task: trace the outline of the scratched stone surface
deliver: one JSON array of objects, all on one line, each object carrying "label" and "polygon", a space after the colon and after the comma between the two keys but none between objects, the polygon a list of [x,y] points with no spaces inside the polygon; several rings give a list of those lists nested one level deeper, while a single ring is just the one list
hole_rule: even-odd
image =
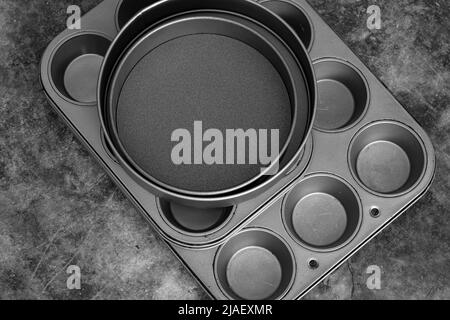
[{"label": "scratched stone surface", "polygon": [[[136,211],[47,103],[39,82],[39,62],[46,45],[65,28],[66,10],[70,4],[78,4],[85,13],[101,1],[97,0],[0,0],[0,299],[205,299],[209,298],[155,232]],[[311,0],[311,4],[386,85],[429,134],[436,150],[437,170],[435,182],[425,197],[307,295],[306,299],[450,299],[450,217],[450,163],[450,2],[446,0],[359,1],[355,0]],[[378,4],[382,10],[383,25],[380,31],[369,31],[366,26],[366,8],[372,4]],[[68,290],[66,269],[69,265],[78,265],[82,271],[82,290]],[[382,270],[381,290],[368,290],[366,268],[377,264]]]}]

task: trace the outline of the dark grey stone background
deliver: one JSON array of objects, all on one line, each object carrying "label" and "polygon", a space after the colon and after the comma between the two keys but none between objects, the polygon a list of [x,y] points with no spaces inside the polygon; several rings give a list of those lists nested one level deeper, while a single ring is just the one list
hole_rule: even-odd
[{"label": "dark grey stone background", "polygon": [[[39,82],[39,60],[49,41],[64,29],[68,4],[79,4],[85,13],[100,0],[0,0],[0,299],[200,299],[208,297],[156,234],[130,204],[76,139],[47,103]],[[450,2],[446,0],[399,1],[377,0],[311,0],[312,5],[387,86],[414,117],[424,126],[435,145],[438,165],[435,183],[425,197],[308,295],[307,299],[450,299],[449,207],[450,127]],[[371,4],[377,4],[382,8],[383,29],[372,33],[366,29],[366,9]],[[73,292],[66,289],[66,268],[73,263],[82,268],[82,290]],[[366,288],[366,267],[375,264],[382,268],[382,289],[373,291]]]}]

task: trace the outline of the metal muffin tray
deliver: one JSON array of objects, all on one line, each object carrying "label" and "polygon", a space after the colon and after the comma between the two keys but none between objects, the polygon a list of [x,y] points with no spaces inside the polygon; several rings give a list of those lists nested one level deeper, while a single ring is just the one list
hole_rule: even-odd
[{"label": "metal muffin tray", "polygon": [[82,17],[82,30],[66,30],[52,41],[43,56],[41,67],[41,80],[49,101],[131,201],[168,243],[170,247],[212,297],[218,299],[299,299],[421,197],[429,187],[434,176],[435,164],[434,152],[430,141],[425,132],[382,84],[320,17],[306,1],[269,0],[260,2],[285,20],[297,33],[308,49],[315,68],[319,94],[315,127],[297,163],[269,189],[255,198],[232,207],[212,209],[195,209],[158,199],[132,179],[113,157],[104,138],[96,106],[96,84],[103,57],[120,27],[142,7],[155,1],[136,1],[106,0]]}]

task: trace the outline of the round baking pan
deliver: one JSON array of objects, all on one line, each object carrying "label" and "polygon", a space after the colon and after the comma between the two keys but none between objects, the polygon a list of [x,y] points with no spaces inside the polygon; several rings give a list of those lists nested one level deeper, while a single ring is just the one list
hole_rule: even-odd
[{"label": "round baking pan", "polygon": [[[235,187],[249,182],[260,174],[261,165],[176,165],[171,162],[171,133],[180,128],[192,128],[194,121],[201,119],[205,128],[217,128],[223,132],[230,128],[252,129],[275,128],[280,130],[280,146],[287,144],[293,113],[290,96],[294,98],[293,77],[274,49],[267,41],[239,22],[211,15],[188,15],[167,23],[142,37],[128,52],[117,69],[111,85],[110,115],[113,131],[118,138],[117,142],[128,162],[139,168],[143,176],[152,177],[180,190],[192,190],[196,192],[211,192]],[[139,128],[147,127],[159,129],[146,131]],[[148,143],[153,148],[144,148],[143,143]],[[202,30],[208,30],[209,34],[204,34]],[[265,94],[269,87],[270,95]],[[292,69],[296,66],[291,62]]]},{"label": "round baking pan", "polygon": [[159,1],[160,0],[143,0],[135,1],[137,0],[132,1],[128,0],[120,0],[117,6],[115,15],[116,21],[116,26],[119,31],[134,15],[135,15],[141,10]]},{"label": "round baking pan", "polygon": [[174,165],[170,157],[173,144],[170,140],[171,132],[179,128],[192,131],[194,120],[203,121],[204,130],[215,128],[220,130],[233,129],[278,129],[280,138],[280,174],[298,157],[311,127],[315,103],[315,81],[310,60],[299,38],[286,23],[268,10],[255,3],[247,1],[230,1],[226,3],[214,0],[209,2],[169,0],[160,2],[140,12],[124,27],[107,54],[100,78],[99,93],[99,109],[106,137],[117,159],[136,179],[158,195],[196,205],[200,202],[210,205],[229,205],[251,196],[274,181],[278,176],[262,175],[261,165]]}]

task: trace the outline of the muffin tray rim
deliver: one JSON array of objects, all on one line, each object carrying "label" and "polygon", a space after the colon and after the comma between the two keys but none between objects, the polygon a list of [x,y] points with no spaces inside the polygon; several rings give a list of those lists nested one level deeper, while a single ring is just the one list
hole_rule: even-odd
[{"label": "muffin tray rim", "polygon": [[[46,91],[46,96],[54,108],[58,112],[132,202],[168,243],[169,247],[186,266],[189,271],[213,298],[227,298],[215,281],[211,282],[201,274],[199,267],[188,258],[186,253],[198,252],[200,257],[209,252],[214,257],[223,244],[247,229],[268,228],[264,224],[264,217],[282,203],[287,195],[297,184],[311,176],[323,174],[333,175],[342,179],[353,188],[357,190],[356,195],[361,199],[362,220],[376,221],[377,227],[355,245],[357,237],[350,241],[352,250],[348,251],[349,244],[335,251],[340,258],[333,257],[334,263],[329,263],[323,269],[321,258],[326,252],[313,252],[310,256],[319,258],[320,267],[314,271],[305,269],[306,261],[302,264],[295,260],[298,267],[296,272],[305,271],[306,276],[310,280],[307,284],[295,282],[283,298],[301,298],[319,282],[348,259],[410,207],[425,193],[431,184],[435,173],[435,161],[433,148],[426,134],[409,113],[392,97],[392,93],[362,63],[354,54],[350,59],[342,58],[339,54],[324,56],[317,49],[320,37],[314,34],[310,52],[313,63],[328,59],[342,60],[355,68],[367,83],[369,95],[365,112],[354,124],[341,130],[328,131],[315,128],[311,136],[314,141],[310,155],[306,155],[306,163],[295,169],[279,184],[264,195],[271,194],[270,200],[264,201],[234,227],[221,237],[211,241],[192,243],[177,239],[178,235],[169,233],[156,222],[148,211],[157,208],[155,204],[143,206],[141,200],[147,192],[138,186],[129,188],[119,167],[107,153],[101,139],[101,130],[97,119],[90,119],[88,124],[82,125],[73,119],[90,117],[97,111],[91,106],[74,104],[59,93],[52,80],[46,78],[44,74],[52,67],[48,63],[58,47],[63,43],[78,35],[94,33],[113,38],[117,32],[115,13],[118,9],[119,0],[103,2],[84,16],[82,21],[87,24],[85,29],[73,31],[67,30],[53,40],[44,54],[41,64],[41,81]],[[391,196],[379,194],[367,189],[354,175],[348,162],[348,155],[351,144],[347,145],[345,152],[345,168],[340,168],[337,172],[318,170],[318,166],[311,164],[315,160],[314,156],[320,151],[316,150],[316,143],[326,137],[339,134],[352,143],[356,136],[372,124],[377,122],[397,122],[409,128],[418,139],[423,148],[425,160],[423,171],[414,185],[403,193]],[[387,107],[380,112],[385,115],[379,119],[369,112],[373,106],[372,86],[374,82],[382,86],[375,91],[384,90],[385,99],[395,106],[391,120]],[[312,29],[319,34],[326,32],[328,27],[307,2],[302,0],[278,1],[295,3],[301,7],[313,24]],[[389,203],[397,203],[398,210],[387,218],[383,217],[385,210],[381,210],[382,218],[373,218],[368,215],[367,208],[372,206],[376,199],[382,199]],[[294,251],[296,247],[292,248],[294,241],[288,232],[282,232],[280,237],[288,243]],[[333,41],[340,41],[345,48],[336,50],[340,53],[349,50],[343,41],[333,31]],[[278,234],[279,225],[270,231]],[[99,14],[104,10],[114,15]],[[367,73],[374,79],[366,80]],[[153,212],[155,216],[161,214],[158,210]],[[86,138],[87,133],[95,136]],[[214,266],[208,264],[213,272]],[[137,197],[133,194],[137,189]],[[297,273],[295,281],[300,277]],[[407,197],[407,201],[400,201]],[[355,58],[357,63],[352,63]],[[286,227],[281,222],[281,227]]]}]

